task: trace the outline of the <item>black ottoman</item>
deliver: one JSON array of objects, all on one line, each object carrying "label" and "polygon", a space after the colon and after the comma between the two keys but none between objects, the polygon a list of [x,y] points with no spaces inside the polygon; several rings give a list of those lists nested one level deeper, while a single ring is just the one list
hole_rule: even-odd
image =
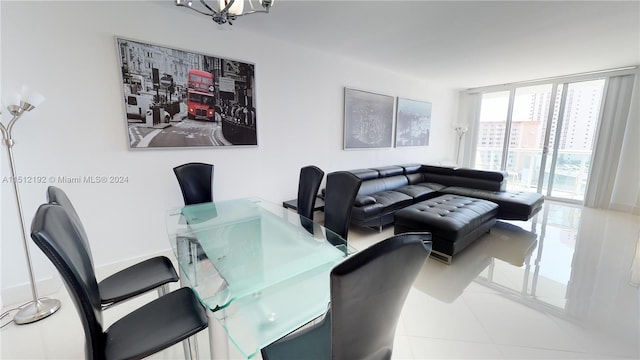
[{"label": "black ottoman", "polygon": [[394,233],[398,234],[407,232],[428,231],[432,233],[432,256],[447,263],[451,263],[452,256],[461,251],[489,230],[495,224],[498,211],[498,205],[489,201],[461,196],[448,194],[412,205],[400,210],[395,213]]}]

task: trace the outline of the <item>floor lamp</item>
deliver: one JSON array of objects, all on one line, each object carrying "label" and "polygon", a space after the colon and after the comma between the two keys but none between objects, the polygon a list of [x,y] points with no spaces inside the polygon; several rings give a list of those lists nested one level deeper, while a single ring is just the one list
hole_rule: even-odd
[{"label": "floor lamp", "polygon": [[35,284],[29,247],[27,240],[27,236],[18,185],[19,179],[16,175],[14,158],[12,149],[14,144],[12,136],[12,129],[18,119],[26,112],[30,111],[40,104],[44,101],[44,97],[36,92],[30,90],[23,85],[21,97],[16,96],[6,108],[13,116],[6,128],[0,121],[0,127],[3,139],[8,151],[12,180],[18,212],[25,254],[27,262],[33,301],[18,311],[13,319],[16,324],[28,324],[43,319],[56,312],[60,307],[60,301],[55,299],[43,298],[39,298]]},{"label": "floor lamp", "polygon": [[459,166],[460,164],[460,158],[459,160],[462,139],[464,135],[468,130],[468,126],[465,124],[457,124],[454,128],[458,136],[457,153],[456,158],[456,162]]}]

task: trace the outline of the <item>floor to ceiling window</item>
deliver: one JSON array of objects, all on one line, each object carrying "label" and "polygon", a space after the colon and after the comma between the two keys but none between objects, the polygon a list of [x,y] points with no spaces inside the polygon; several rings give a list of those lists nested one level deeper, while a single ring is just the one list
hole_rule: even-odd
[{"label": "floor to ceiling window", "polygon": [[486,93],[482,95],[482,102],[480,116],[480,123],[478,141],[478,145],[476,153],[476,168],[487,170],[502,170],[502,162],[504,146],[504,138],[507,121],[508,110],[510,91],[502,91],[500,92]]},{"label": "floor to ceiling window", "polygon": [[514,87],[506,91],[486,92],[482,94],[475,163],[476,168],[488,170],[503,170],[509,173],[508,190],[518,190],[537,191],[548,197],[578,202],[584,201],[586,183],[589,173],[591,159],[605,85],[605,78],[576,82],[552,82],[529,86]]}]

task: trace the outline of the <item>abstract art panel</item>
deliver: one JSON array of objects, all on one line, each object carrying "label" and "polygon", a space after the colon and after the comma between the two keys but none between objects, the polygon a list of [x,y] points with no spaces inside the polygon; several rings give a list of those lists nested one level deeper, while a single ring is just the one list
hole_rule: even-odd
[{"label": "abstract art panel", "polygon": [[402,98],[398,98],[397,108],[396,129],[396,136],[395,147],[426,146],[429,144],[429,135],[430,129],[432,104],[428,102],[419,101]]},{"label": "abstract art panel", "polygon": [[344,149],[351,149],[376,148],[387,148],[392,146],[393,134],[394,102],[394,97],[370,92],[346,88],[345,91],[345,112]]}]

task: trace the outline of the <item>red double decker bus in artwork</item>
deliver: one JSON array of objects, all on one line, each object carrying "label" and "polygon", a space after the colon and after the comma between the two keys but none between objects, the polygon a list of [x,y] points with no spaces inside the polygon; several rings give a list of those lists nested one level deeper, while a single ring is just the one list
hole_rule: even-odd
[{"label": "red double decker bus in artwork", "polygon": [[200,119],[214,121],[215,117],[214,98],[214,83],[213,74],[208,72],[195,69],[191,69],[188,73],[187,86],[187,96],[188,118],[191,119]]}]

